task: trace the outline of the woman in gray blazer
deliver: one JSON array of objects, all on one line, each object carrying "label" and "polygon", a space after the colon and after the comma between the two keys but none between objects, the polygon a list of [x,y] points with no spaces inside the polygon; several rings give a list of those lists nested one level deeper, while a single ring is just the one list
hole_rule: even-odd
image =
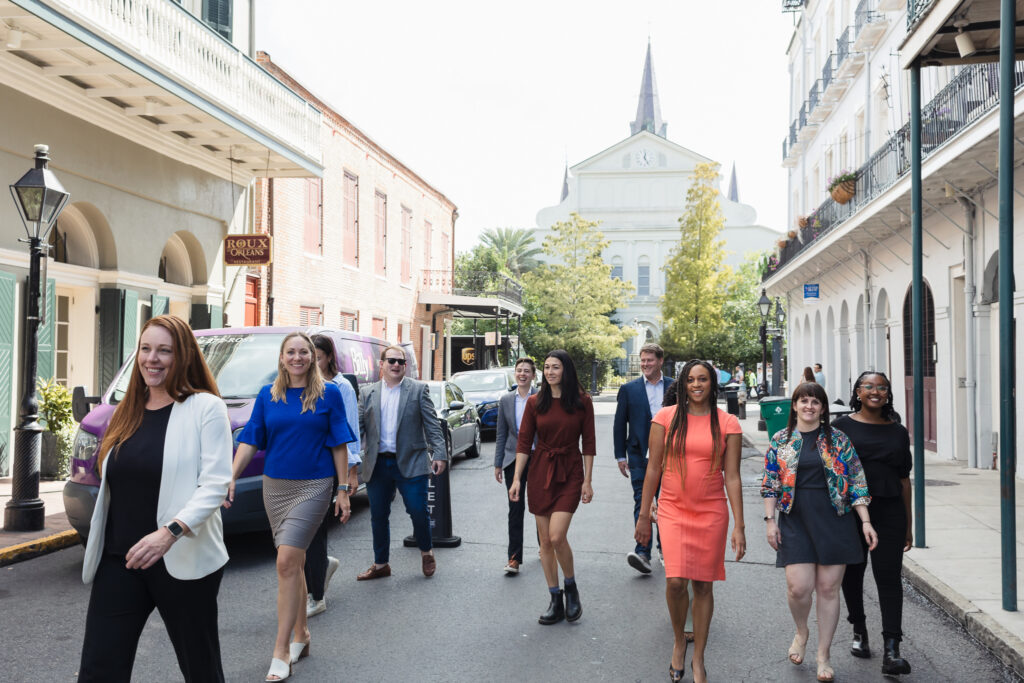
[{"label": "woman in gray blazer", "polygon": [[165,315],[150,319],[142,329],[126,395],[113,414],[100,449],[101,484],[92,517],[83,566],[83,582],[92,584],[78,681],[129,681],[140,635],[153,608],[160,611],[185,681],[223,681],[217,622],[217,596],[227,555],[218,511],[231,481],[232,438],[227,412],[190,327],[178,317]]},{"label": "woman in gray blazer", "polygon": [[[504,481],[507,490],[511,486],[515,472],[515,460],[519,429],[527,400],[534,392],[535,364],[531,358],[521,358],[515,363],[514,375],[517,388],[501,397],[498,408],[494,469],[494,475],[499,484]],[[507,575],[517,575],[523,560],[523,532],[526,492],[525,468],[519,500],[513,501],[509,498],[508,527],[509,540],[508,551],[508,561],[504,569]]]}]

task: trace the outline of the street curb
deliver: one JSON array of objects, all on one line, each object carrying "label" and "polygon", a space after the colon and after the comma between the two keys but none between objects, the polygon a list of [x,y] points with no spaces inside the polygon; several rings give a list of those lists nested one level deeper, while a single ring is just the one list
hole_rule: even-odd
[{"label": "street curb", "polygon": [[3,548],[0,548],[0,567],[6,566],[47,554],[78,544],[81,540],[76,530],[67,530],[43,538]]},{"label": "street curb", "polygon": [[1024,676],[1024,641],[1012,633],[956,591],[909,558],[903,557],[903,575],[911,584],[929,600],[952,617],[956,621],[974,638],[987,648],[1008,667],[1020,676]]}]

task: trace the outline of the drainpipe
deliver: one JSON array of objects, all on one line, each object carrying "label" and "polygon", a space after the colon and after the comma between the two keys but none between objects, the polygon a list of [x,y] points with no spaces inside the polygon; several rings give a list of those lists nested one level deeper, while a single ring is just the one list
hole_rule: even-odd
[{"label": "drainpipe", "polygon": [[959,197],[958,201],[964,209],[966,228],[964,265],[965,269],[965,354],[966,358],[965,383],[967,402],[967,442],[968,446],[967,461],[969,468],[978,468],[976,411],[977,389],[975,362],[975,325],[973,308],[976,290],[974,267],[975,251],[975,206],[972,200],[966,197]]},{"label": "drainpipe", "polygon": [[872,127],[871,122],[873,117],[871,91],[871,60],[865,59],[865,68],[866,72],[865,83],[865,99],[866,105],[864,115],[864,120],[863,157],[865,163],[870,159],[872,150],[871,137]]},{"label": "drainpipe", "polygon": [[923,381],[924,374],[923,321],[923,219],[922,215],[923,203],[921,126],[921,66],[918,61],[911,65],[910,84],[910,139],[911,173],[912,295],[912,353],[913,399],[912,418],[913,436],[913,459],[914,545],[920,548],[926,547],[925,500],[924,420]]},{"label": "drainpipe", "polygon": [[[274,268],[274,264],[273,261],[267,266],[267,322],[268,326],[274,326],[274,301],[273,286],[274,280],[273,276]],[[268,188],[267,211],[267,230],[268,234],[271,238],[271,244],[273,244],[274,228],[274,178],[272,177],[267,180]]]}]

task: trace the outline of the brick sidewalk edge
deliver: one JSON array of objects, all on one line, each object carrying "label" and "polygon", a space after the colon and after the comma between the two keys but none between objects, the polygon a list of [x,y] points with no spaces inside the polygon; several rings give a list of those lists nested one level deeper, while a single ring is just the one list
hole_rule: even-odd
[{"label": "brick sidewalk edge", "polygon": [[928,599],[958,622],[970,635],[981,643],[1019,676],[1024,676],[1024,642],[949,586],[909,558],[903,557],[903,576],[920,592]]},{"label": "brick sidewalk edge", "polygon": [[6,566],[47,554],[78,544],[81,538],[75,530],[68,530],[39,539],[3,548],[0,548],[0,567]]}]

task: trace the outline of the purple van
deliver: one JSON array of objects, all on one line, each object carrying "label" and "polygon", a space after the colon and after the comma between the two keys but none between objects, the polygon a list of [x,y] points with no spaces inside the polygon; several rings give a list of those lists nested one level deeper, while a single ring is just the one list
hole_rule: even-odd
[{"label": "purple van", "polygon": [[[249,418],[254,400],[261,388],[276,378],[280,345],[287,334],[294,331],[325,335],[332,339],[340,372],[354,376],[360,387],[379,380],[379,354],[388,345],[386,341],[349,332],[319,327],[252,327],[196,330],[195,335],[227,408],[235,442]],[[74,441],[70,477],[63,491],[65,510],[70,523],[84,541],[87,537],[99,484],[97,464],[98,448],[116,405],[124,396],[136,356],[132,353],[102,396],[91,400],[95,405],[85,416],[81,414],[89,409],[82,388],[76,388],[75,417],[81,422]],[[222,511],[225,532],[233,533],[264,529],[268,525],[262,501],[262,476],[265,453],[259,451],[237,482],[235,503]],[[402,343],[409,361],[407,376],[418,379],[418,370],[412,343]]]}]

